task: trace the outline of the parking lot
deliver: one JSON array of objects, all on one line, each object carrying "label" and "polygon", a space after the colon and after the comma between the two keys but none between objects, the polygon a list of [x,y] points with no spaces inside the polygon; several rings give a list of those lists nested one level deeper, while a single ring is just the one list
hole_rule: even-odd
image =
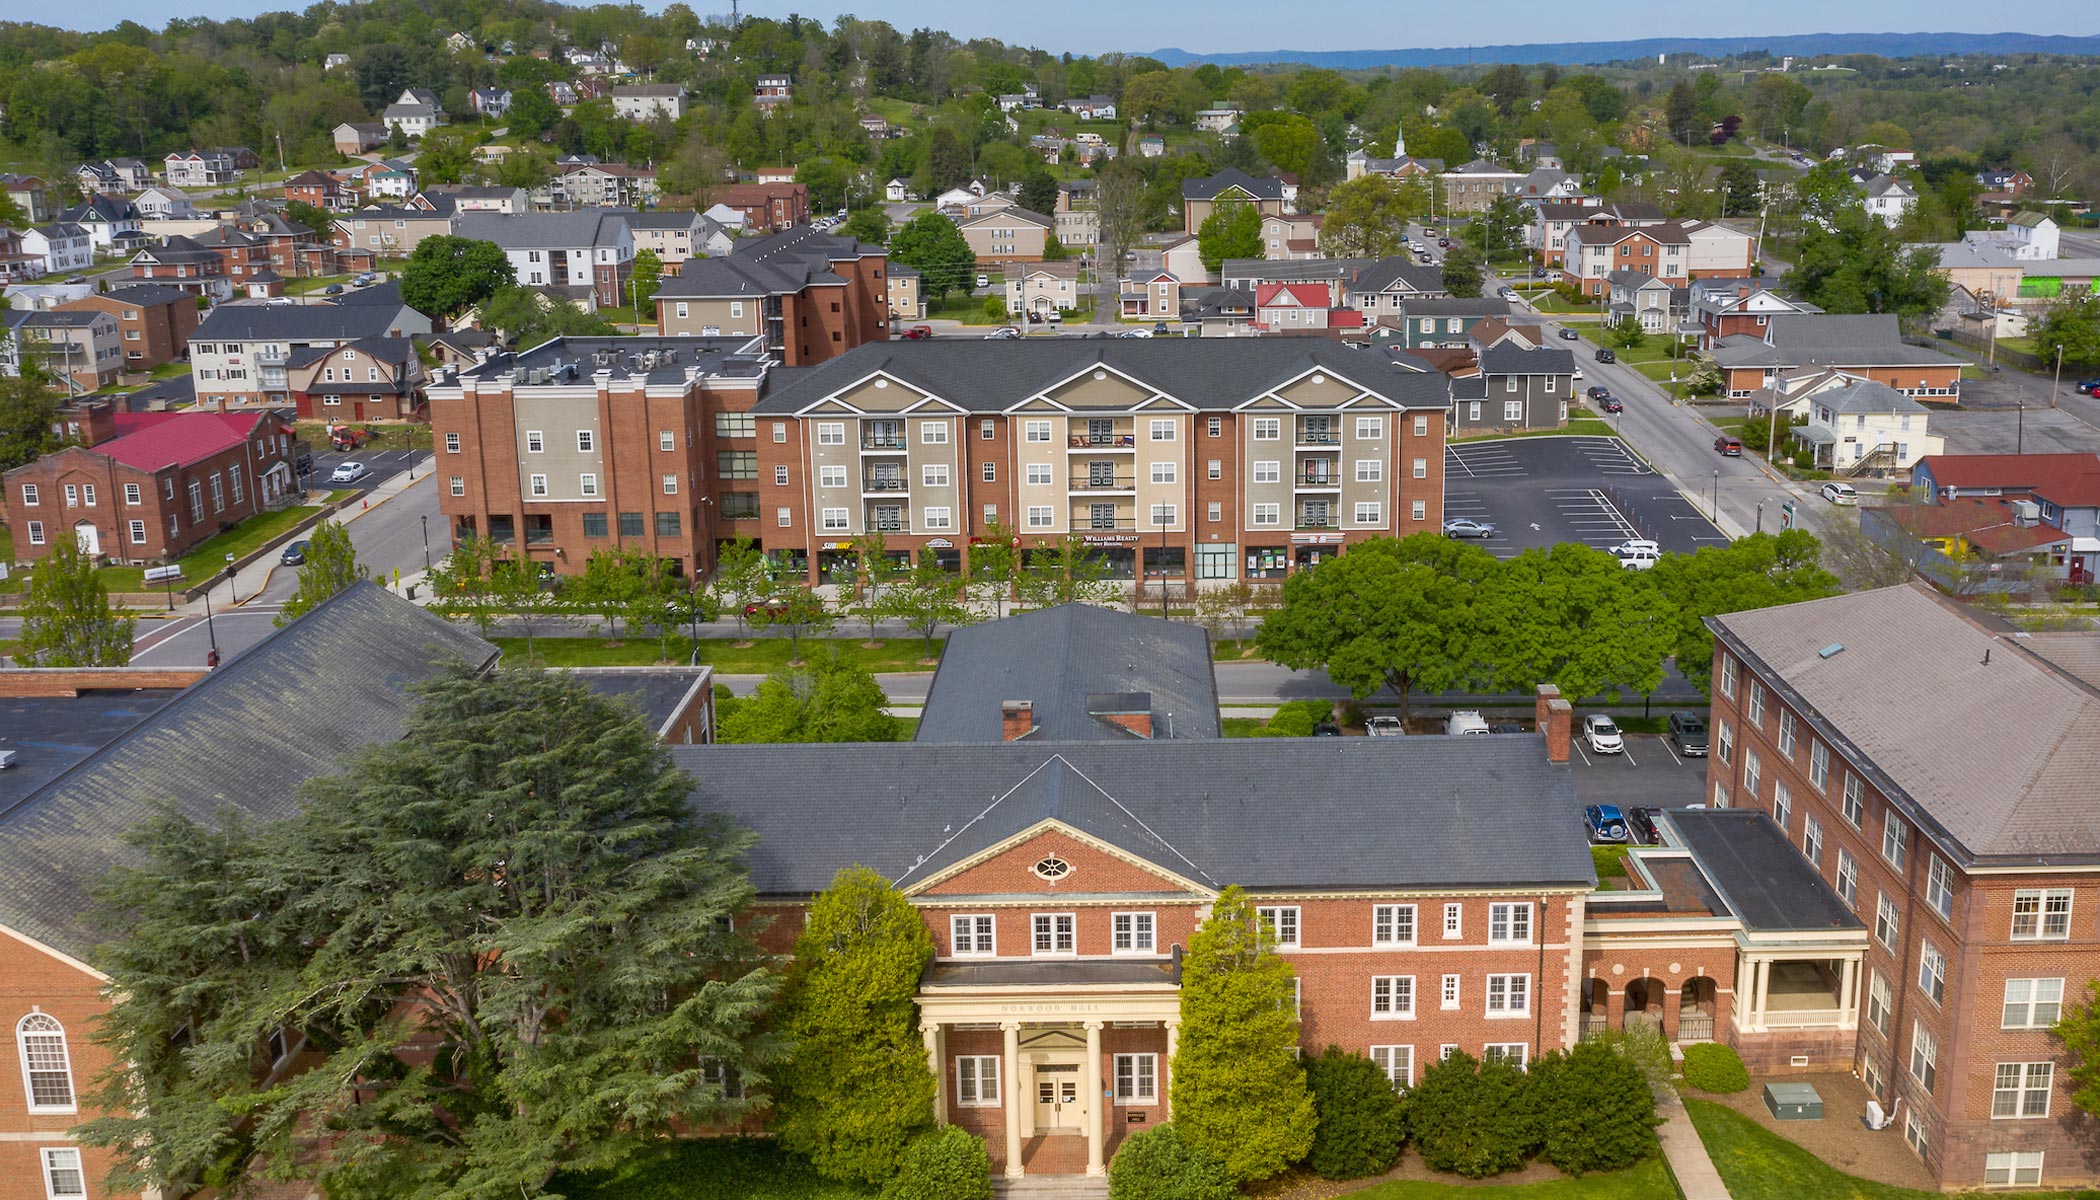
[{"label": "parking lot", "polygon": [[1705,545],[1725,545],[1729,540],[1697,508],[1613,436],[1517,437],[1448,446],[1444,512],[1447,519],[1463,517],[1494,524],[1497,535],[1481,543],[1498,557],[1512,557],[1525,550],[1573,542],[1601,549],[1635,537],[1656,541],[1665,552],[1689,553]]},{"label": "parking lot", "polygon": [[[346,489],[367,492],[384,480],[430,458],[429,450],[410,450],[378,451],[360,450],[343,453],[328,451],[316,452],[313,456],[313,473],[309,484],[318,489]],[[369,473],[355,483],[335,484],[329,482],[330,476],[337,466],[348,461],[361,462]]]}]

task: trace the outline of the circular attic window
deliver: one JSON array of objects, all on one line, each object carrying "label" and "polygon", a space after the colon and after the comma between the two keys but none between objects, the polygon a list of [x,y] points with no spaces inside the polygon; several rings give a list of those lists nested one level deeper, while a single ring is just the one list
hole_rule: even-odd
[{"label": "circular attic window", "polygon": [[1104,370],[1097,370],[1092,374],[1092,378],[1097,381],[1105,380],[1108,376]]},{"label": "circular attic window", "polygon": [[889,385],[887,379],[877,379],[874,383],[874,387],[878,389],[886,389]]},{"label": "circular attic window", "polygon": [[1032,867],[1033,873],[1040,878],[1053,881],[1062,878],[1070,872],[1071,866],[1067,861],[1052,854],[1040,860]]}]

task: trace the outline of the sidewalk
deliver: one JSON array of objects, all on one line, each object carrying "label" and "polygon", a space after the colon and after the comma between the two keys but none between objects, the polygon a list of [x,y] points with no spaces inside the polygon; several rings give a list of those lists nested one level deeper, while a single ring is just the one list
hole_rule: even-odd
[{"label": "sidewalk", "polygon": [[1675,1090],[1668,1087],[1657,1087],[1657,1111],[1665,1120],[1657,1132],[1665,1158],[1680,1187],[1685,1200],[1729,1200],[1729,1193]]}]

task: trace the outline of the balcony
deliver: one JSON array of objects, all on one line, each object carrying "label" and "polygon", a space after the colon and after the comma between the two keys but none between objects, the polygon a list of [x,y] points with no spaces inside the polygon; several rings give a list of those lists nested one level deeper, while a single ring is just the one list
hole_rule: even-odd
[{"label": "balcony", "polygon": [[1339,490],[1342,485],[1337,465],[1330,460],[1316,460],[1306,464],[1296,475],[1294,482],[1299,489]]},{"label": "balcony", "polygon": [[870,532],[908,534],[912,532],[908,520],[901,517],[895,518],[872,518],[866,522],[865,528]]},{"label": "balcony", "polygon": [[861,450],[865,452],[904,452],[907,448],[907,440],[903,430],[893,432],[883,431],[864,432],[861,438]]},{"label": "balcony", "polygon": [[1301,515],[1297,520],[1295,528],[1302,531],[1313,530],[1334,530],[1340,527],[1338,519],[1331,516]]},{"label": "balcony", "polygon": [[289,353],[279,350],[272,349],[257,351],[253,356],[256,365],[266,368],[284,368],[288,363]]},{"label": "balcony", "polygon": [[1071,476],[1070,487],[1071,491],[1132,491],[1135,487],[1134,475],[1088,474]]},{"label": "balcony", "polygon": [[1068,440],[1069,448],[1075,450],[1135,450],[1135,433],[1120,432],[1107,434],[1090,433],[1070,435]]},{"label": "balcony", "polygon": [[1071,526],[1074,531],[1100,532],[1134,531],[1137,526],[1134,517],[1103,518],[1083,516],[1074,518]]},{"label": "balcony", "polygon": [[1330,425],[1308,424],[1301,422],[1298,426],[1295,435],[1297,447],[1331,447],[1340,445],[1340,436],[1339,429]]},{"label": "balcony", "polygon": [[863,479],[863,492],[872,494],[887,493],[902,493],[909,490],[906,479],[902,476],[880,475],[868,475]]}]

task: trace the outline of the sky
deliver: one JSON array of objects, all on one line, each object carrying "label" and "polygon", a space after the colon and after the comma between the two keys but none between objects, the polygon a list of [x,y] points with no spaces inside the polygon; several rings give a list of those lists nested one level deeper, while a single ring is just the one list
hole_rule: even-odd
[{"label": "sky", "polygon": [[[743,13],[781,18],[791,11],[829,23],[843,12],[904,27],[931,26],[965,38],[985,36],[1060,52],[1090,53],[1178,48],[1196,53],[1271,50],[1382,49],[1573,41],[1601,41],[1662,36],[1744,36],[1830,32],[2004,31],[2088,35],[2100,33],[2100,20],[2087,4],[2024,5],[2011,20],[1968,0],[1859,0],[1843,5],[1824,0],[1766,0],[1743,7],[1648,0],[1588,9],[1571,25],[1566,0],[1498,0],[1491,4],[1436,4],[1418,0],[1332,4],[1315,9],[1289,0],[1062,0],[1031,4],[996,4],[975,0],[867,0],[843,5],[744,0]],[[172,15],[224,18],[305,7],[301,0],[107,0],[68,13],[25,6],[8,15],[82,28],[106,28],[128,17],[157,30]],[[687,0],[701,14],[727,8],[727,0]],[[658,12],[665,0],[650,0],[644,7]]]}]

